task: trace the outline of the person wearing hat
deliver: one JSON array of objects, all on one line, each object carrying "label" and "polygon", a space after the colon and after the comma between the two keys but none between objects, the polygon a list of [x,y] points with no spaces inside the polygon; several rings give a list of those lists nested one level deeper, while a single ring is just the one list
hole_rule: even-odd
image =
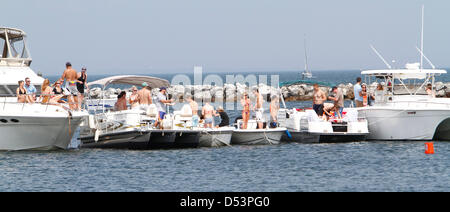
[{"label": "person wearing hat", "polygon": [[80,103],[83,102],[84,98],[85,87],[87,89],[88,89],[87,80],[87,76],[86,71],[87,71],[86,67],[83,67],[80,73],[77,74],[78,80],[77,85],[77,89],[80,95],[79,96]]},{"label": "person wearing hat", "polygon": [[142,85],[142,89],[140,89],[137,93],[138,97],[137,98],[139,102],[139,105],[140,109],[145,110],[147,110],[150,104],[152,104],[152,100],[151,89],[146,82],[143,82]]},{"label": "person wearing hat", "polygon": [[382,103],[386,102],[385,95],[386,93],[384,88],[385,84],[386,83],[382,82],[378,84],[376,89],[374,93],[375,93],[375,97],[374,98],[376,103]]},{"label": "person wearing hat", "polygon": [[155,103],[159,112],[159,118],[160,120],[164,119],[164,117],[166,113],[166,104],[169,104],[173,102],[175,100],[167,100],[166,94],[167,90],[167,88],[166,87],[162,87],[161,86],[160,91],[157,96],[157,102]]}]

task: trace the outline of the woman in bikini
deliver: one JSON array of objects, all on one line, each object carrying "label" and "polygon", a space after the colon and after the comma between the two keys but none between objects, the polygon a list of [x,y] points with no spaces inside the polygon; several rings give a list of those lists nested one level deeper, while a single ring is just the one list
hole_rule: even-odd
[{"label": "woman in bikini", "polygon": [[129,102],[130,106],[131,104],[131,109],[138,108],[139,106],[139,96],[137,92],[138,92],[137,88],[134,86],[130,89],[132,90],[132,94],[130,95]]},{"label": "woman in bikini", "polygon": [[30,103],[30,99],[27,95],[26,89],[24,87],[24,82],[25,81],[21,80],[18,82],[19,86],[16,91],[17,99],[18,102],[21,103]]},{"label": "woman in bikini", "polygon": [[242,107],[243,105],[242,118],[244,123],[242,127],[242,129],[247,129],[247,126],[250,115],[250,105],[251,103],[247,93],[244,93],[244,97],[241,101]]}]

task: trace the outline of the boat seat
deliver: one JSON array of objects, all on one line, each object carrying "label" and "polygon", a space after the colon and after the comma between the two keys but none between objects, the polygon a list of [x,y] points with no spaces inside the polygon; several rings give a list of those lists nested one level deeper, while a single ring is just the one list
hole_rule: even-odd
[{"label": "boat seat", "polygon": [[180,111],[176,111],[174,112],[174,116],[175,120],[182,121],[191,121],[192,119],[193,113],[192,115],[192,110],[189,104],[184,104]]},{"label": "boat seat", "polygon": [[156,120],[158,117],[159,113],[157,108],[155,104],[151,104],[147,109],[146,113],[145,113],[147,117],[144,119],[151,120]]}]

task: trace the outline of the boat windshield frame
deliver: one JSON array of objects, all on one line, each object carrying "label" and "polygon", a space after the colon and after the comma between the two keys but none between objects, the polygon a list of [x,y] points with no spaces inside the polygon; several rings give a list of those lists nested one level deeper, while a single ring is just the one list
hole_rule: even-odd
[{"label": "boat windshield frame", "polygon": [[[369,83],[366,84],[370,85],[371,83],[370,79],[373,77],[384,80],[387,90],[388,94],[395,95],[409,95],[413,96],[418,95],[428,95],[419,93],[427,84],[431,84],[432,88],[430,88],[434,91],[436,87],[435,84],[435,77],[448,72],[446,70],[430,69],[399,69],[395,70],[374,70],[362,71],[361,74],[365,76],[365,81]],[[401,87],[405,89],[408,93],[395,93],[395,89],[396,85]],[[415,89],[409,89],[405,80],[414,80],[414,83],[412,83]],[[417,80],[424,81],[416,83]],[[420,86],[416,86],[420,84]]]},{"label": "boat windshield frame", "polygon": [[[14,65],[25,66],[30,66],[32,60],[31,55],[28,49],[27,44],[26,33],[19,29],[12,28],[0,27],[0,44],[3,44],[3,49],[0,49],[0,65],[5,65],[9,66]],[[20,43],[19,49],[13,44]]]}]

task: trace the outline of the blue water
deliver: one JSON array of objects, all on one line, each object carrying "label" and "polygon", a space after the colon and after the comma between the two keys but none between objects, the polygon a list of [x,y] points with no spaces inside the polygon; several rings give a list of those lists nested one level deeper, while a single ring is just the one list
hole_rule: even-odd
[{"label": "blue water", "polygon": [[[75,149],[64,151],[40,152],[0,152],[0,191],[450,191],[450,142],[434,142],[435,154],[426,156],[424,142],[362,142],[338,144],[302,144],[292,143],[273,146],[235,146],[231,147],[170,150],[132,151],[127,150]],[[324,72],[312,72],[321,80],[339,83],[353,82],[360,71],[349,71],[338,73],[322,71]],[[287,102],[288,107],[310,107],[311,102]],[[280,72],[280,80],[296,78],[298,73],[286,73]],[[239,111],[228,111],[231,122],[238,115]],[[73,138],[73,146],[78,147],[77,140]],[[91,75],[89,80],[96,80]]]}]

